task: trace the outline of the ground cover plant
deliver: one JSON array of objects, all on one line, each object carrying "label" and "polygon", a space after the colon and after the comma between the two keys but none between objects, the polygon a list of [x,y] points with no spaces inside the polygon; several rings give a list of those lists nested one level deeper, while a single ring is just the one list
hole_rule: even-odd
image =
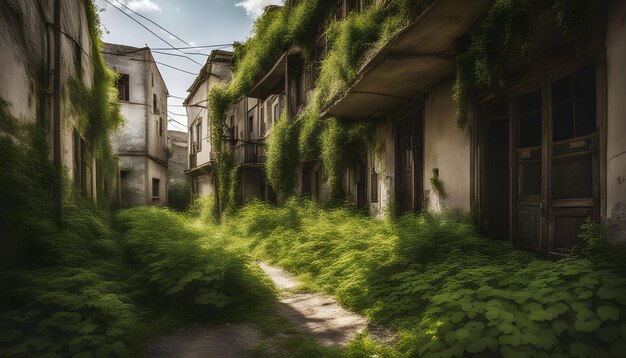
[{"label": "ground cover plant", "polygon": [[392,347],[381,347],[364,338],[353,343],[346,354],[357,356],[376,354],[383,356],[434,356],[441,357],[484,356],[526,357],[571,356],[577,357],[620,356],[626,351],[626,253],[605,243],[601,229],[596,224],[586,223],[583,236],[589,243],[586,248],[558,261],[539,259],[532,254],[514,249],[510,243],[486,239],[476,235],[473,226],[464,218],[407,215],[394,220],[380,221],[355,214],[346,209],[324,210],[307,201],[291,200],[282,208],[257,202],[249,204],[224,222],[224,234],[235,236],[258,257],[272,262],[300,275],[310,288],[333,294],[348,308],[364,313],[375,322],[388,325],[398,330],[398,340]]}]

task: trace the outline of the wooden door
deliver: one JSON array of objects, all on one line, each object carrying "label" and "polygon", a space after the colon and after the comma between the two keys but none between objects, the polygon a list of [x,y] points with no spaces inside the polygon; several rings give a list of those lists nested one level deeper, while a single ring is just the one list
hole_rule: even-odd
[{"label": "wooden door", "polygon": [[542,90],[536,90],[517,97],[514,104],[516,118],[517,130],[516,147],[514,151],[514,155],[516,166],[515,186],[516,192],[515,196],[516,200],[514,215],[516,222],[514,235],[517,246],[539,251],[542,247],[544,239],[545,216],[543,174],[545,170],[544,166],[543,155],[542,133],[544,124],[542,112]]},{"label": "wooden door", "polygon": [[579,242],[578,236],[581,226],[588,217],[597,218],[598,206],[598,166],[597,149],[598,145],[596,123],[596,78],[594,66],[588,66],[552,83],[550,89],[551,134],[549,151],[550,167],[549,189],[547,198],[548,218],[548,253],[565,254]]}]

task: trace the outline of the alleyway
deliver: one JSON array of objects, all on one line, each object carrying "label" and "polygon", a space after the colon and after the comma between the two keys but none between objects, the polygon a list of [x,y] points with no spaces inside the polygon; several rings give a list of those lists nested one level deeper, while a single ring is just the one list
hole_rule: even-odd
[{"label": "alleyway", "polygon": [[[296,293],[301,284],[295,277],[285,270],[260,262],[259,266],[272,280],[281,293],[278,312],[302,332],[311,335],[317,343],[325,346],[344,347],[361,332],[367,329],[373,339],[378,342],[390,342],[393,338],[393,334],[384,328],[369,326],[366,318],[342,308],[334,298],[317,293]],[[150,345],[144,353],[144,357],[166,358],[219,357],[227,358],[253,356],[251,351],[263,338],[260,329],[250,324],[226,324],[221,326],[195,324],[160,338]]]}]

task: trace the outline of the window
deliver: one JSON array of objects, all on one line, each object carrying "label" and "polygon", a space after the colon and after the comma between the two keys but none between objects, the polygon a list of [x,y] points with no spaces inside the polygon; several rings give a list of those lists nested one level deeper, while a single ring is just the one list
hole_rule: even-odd
[{"label": "window", "polygon": [[159,196],[160,190],[160,180],[155,178],[153,178],[152,181],[152,197],[158,199],[160,195]]},{"label": "window", "polygon": [[197,147],[197,151],[201,151],[202,145],[202,118],[200,118],[200,119],[196,125],[195,128],[195,139]]},{"label": "window", "polygon": [[86,144],[84,140],[76,129],[74,129],[73,136],[74,164],[74,181],[77,187],[80,188],[82,194],[86,196],[87,188],[87,176],[86,153]]},{"label": "window", "polygon": [[542,140],[542,111],[541,90],[522,95],[517,98],[517,111],[519,127],[519,148],[523,148],[541,146]]},{"label": "window", "polygon": [[279,105],[278,101],[276,101],[273,106],[273,115],[272,122],[273,124],[277,122],[280,115],[279,110]]},{"label": "window", "polygon": [[153,88],[154,86],[154,73],[151,73],[151,84]]},{"label": "window", "polygon": [[589,66],[553,83],[551,87],[552,93],[553,141],[558,141],[592,134],[596,129],[596,99],[595,70],[593,66]]},{"label": "window", "polygon": [[118,95],[118,99],[121,101],[129,101],[129,75],[127,74],[121,74],[117,81]]},{"label": "window", "polygon": [[237,133],[235,123],[234,115],[231,115],[230,120],[230,137],[231,141],[234,141],[236,138]]},{"label": "window", "polygon": [[254,116],[250,116],[248,119],[248,123],[249,131],[251,134],[254,130]]},{"label": "window", "polygon": [[266,127],[264,117],[265,119],[265,111],[264,107],[261,107],[260,110],[260,135],[264,135],[266,131]]},{"label": "window", "polygon": [[158,125],[159,127],[159,134],[162,138],[163,134],[163,121],[162,117],[159,117]]},{"label": "window", "polygon": [[159,112],[158,106],[157,95],[155,94],[153,94],[153,113],[154,113],[158,114]]}]

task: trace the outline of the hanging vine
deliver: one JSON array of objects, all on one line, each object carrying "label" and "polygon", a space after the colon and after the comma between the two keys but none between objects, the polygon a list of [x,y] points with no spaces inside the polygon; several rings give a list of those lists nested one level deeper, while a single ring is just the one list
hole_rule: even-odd
[{"label": "hanging vine", "polygon": [[[489,10],[478,31],[472,34],[468,48],[457,57],[457,71],[452,96],[456,106],[458,124],[459,128],[463,128],[467,125],[468,111],[473,89],[477,87],[485,88],[504,87],[504,82],[507,58],[511,52],[513,43],[515,39],[521,38],[521,46],[517,49],[522,56],[529,58],[535,45],[532,30],[535,1],[531,0],[496,0]],[[586,41],[591,28],[591,21],[598,11],[603,8],[603,0],[598,2],[581,0],[556,0],[553,6],[557,24],[560,28],[566,41],[579,53]]]}]

